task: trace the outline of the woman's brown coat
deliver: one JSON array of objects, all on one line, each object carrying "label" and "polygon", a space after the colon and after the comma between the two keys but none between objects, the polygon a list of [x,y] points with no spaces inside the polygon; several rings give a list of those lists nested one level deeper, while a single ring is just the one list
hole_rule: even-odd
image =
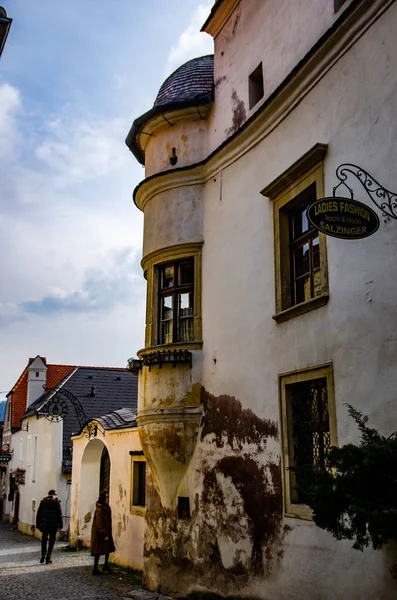
[{"label": "woman's brown coat", "polygon": [[[91,555],[95,555],[108,554],[115,551],[114,541],[112,535],[112,527],[111,510],[109,504],[100,504],[97,502],[92,526],[91,537]],[[107,536],[108,540],[104,540]]]}]

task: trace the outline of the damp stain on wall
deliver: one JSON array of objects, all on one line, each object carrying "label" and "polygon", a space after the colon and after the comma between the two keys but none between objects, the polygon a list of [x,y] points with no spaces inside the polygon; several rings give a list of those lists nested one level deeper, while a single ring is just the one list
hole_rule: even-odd
[{"label": "damp stain on wall", "polygon": [[267,577],[282,559],[284,540],[287,530],[283,528],[282,509],[281,466],[279,453],[274,451],[279,434],[277,423],[269,419],[261,419],[249,409],[244,409],[237,398],[226,395],[214,396],[203,388],[201,393],[203,416],[194,466],[195,494],[190,500],[191,516],[190,520],[178,520],[177,511],[164,510],[152,481],[147,483],[147,498],[145,546],[145,582],[149,589],[159,589],[164,593],[192,591],[192,585],[224,594],[234,593],[245,586],[251,576],[260,575]]},{"label": "damp stain on wall", "polygon": [[232,123],[231,127],[226,130],[226,135],[230,135],[237,131],[246,120],[246,111],[245,106],[243,101],[239,99],[236,90],[233,90],[231,98],[232,102]]}]

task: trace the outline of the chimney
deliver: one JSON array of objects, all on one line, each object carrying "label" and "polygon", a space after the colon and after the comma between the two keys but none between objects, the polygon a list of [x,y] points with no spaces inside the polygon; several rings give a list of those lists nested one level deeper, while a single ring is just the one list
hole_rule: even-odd
[{"label": "chimney", "polygon": [[36,356],[36,358],[29,360],[28,373],[27,407],[29,406],[38,398],[45,392],[44,387],[46,384],[46,375],[47,371],[46,360],[44,357]]}]

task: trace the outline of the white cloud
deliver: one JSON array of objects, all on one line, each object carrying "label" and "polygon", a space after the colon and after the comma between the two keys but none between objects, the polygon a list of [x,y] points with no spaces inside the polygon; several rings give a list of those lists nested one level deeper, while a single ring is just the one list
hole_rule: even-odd
[{"label": "white cloud", "polygon": [[178,67],[190,59],[204,55],[213,53],[213,40],[209,35],[200,31],[201,27],[208,16],[213,5],[213,0],[209,0],[199,5],[194,12],[187,28],[182,32],[174,46],[172,47],[166,62],[165,71],[165,75],[168,75]]},{"label": "white cloud", "polygon": [[106,175],[123,165],[126,167],[129,158],[123,139],[127,130],[127,121],[116,117],[108,120],[94,120],[90,122],[72,119],[68,115],[58,118],[49,123],[47,127],[46,136],[35,150],[35,155],[52,173],[57,187],[68,187]]},{"label": "white cloud", "polygon": [[21,109],[20,91],[7,83],[0,84],[0,158],[9,158],[14,152],[18,144],[19,139],[16,120],[17,116]]}]

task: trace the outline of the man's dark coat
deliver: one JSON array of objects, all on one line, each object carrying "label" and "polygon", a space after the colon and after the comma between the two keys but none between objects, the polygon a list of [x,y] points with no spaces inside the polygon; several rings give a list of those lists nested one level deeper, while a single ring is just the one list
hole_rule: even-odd
[{"label": "man's dark coat", "polygon": [[38,509],[36,520],[36,527],[42,532],[56,533],[58,529],[62,529],[63,527],[62,513],[61,509],[60,502],[56,497],[48,496],[43,498]]}]

